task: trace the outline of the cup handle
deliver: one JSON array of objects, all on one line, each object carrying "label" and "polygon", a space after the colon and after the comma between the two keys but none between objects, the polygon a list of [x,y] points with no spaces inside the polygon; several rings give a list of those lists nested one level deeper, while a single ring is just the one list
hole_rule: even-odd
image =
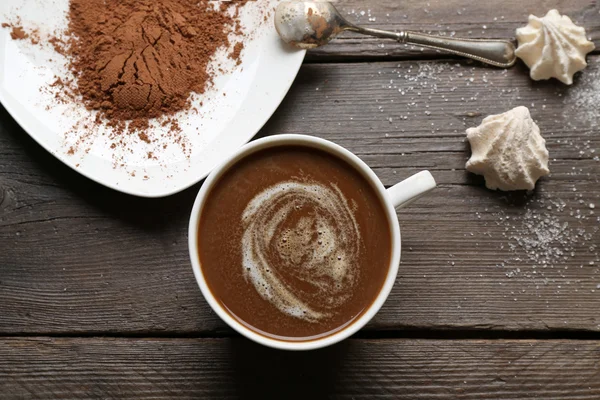
[{"label": "cup handle", "polygon": [[435,180],[429,171],[422,171],[387,189],[387,192],[390,197],[391,201],[395,208],[401,208],[411,203],[436,187],[436,183]]}]

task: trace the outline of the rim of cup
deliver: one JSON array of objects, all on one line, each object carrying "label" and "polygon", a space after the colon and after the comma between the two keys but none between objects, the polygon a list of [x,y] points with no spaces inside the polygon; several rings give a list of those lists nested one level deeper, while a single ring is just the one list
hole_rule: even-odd
[{"label": "rim of cup", "polygon": [[[226,323],[236,331],[254,342],[273,348],[285,350],[311,350],[326,347],[342,341],[355,333],[366,325],[378,312],[387,298],[395,282],[399,268],[401,249],[400,227],[395,209],[385,188],[379,179],[369,166],[357,156],[343,147],[327,140],[307,135],[291,134],[282,134],[263,138],[250,142],[239,149],[211,172],[204,182],[195,200],[191,214],[188,231],[188,247],[193,270],[196,280],[204,297],[214,312]],[[358,171],[368,180],[376,192],[384,208],[390,229],[392,248],[389,267],[385,280],[378,294],[366,311],[346,327],[327,336],[305,341],[289,341],[264,336],[241,323],[228,313],[212,293],[202,272],[198,248],[198,226],[203,205],[213,186],[219,181],[220,177],[240,160],[255,152],[263,149],[287,145],[293,145],[313,147],[323,150],[347,162]]]}]

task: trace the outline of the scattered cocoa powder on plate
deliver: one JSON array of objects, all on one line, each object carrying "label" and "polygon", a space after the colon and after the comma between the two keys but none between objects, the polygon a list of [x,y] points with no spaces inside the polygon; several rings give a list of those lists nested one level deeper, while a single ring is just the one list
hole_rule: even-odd
[{"label": "scattered cocoa powder on plate", "polygon": [[23,40],[29,38],[29,35],[24,31],[22,27],[18,26],[13,26],[10,34],[12,39],[15,40]]},{"label": "scattered cocoa powder on plate", "polygon": [[39,38],[39,33],[37,29],[27,32],[20,24],[20,20],[16,24],[12,24],[4,22],[5,23],[0,24],[1,28],[7,28],[11,29],[10,35],[13,40],[25,40],[29,39],[32,44],[38,44],[40,39]]},{"label": "scattered cocoa powder on plate", "polygon": [[240,56],[242,51],[245,45],[241,42],[239,42],[234,45],[233,50],[229,55],[229,58],[234,60],[236,61],[236,65],[240,65],[241,64],[241,60]]},{"label": "scattered cocoa powder on plate", "polygon": [[[187,141],[176,135],[182,130],[173,115],[191,109],[192,93],[202,94],[213,85],[213,74],[223,72],[220,66],[216,71],[209,71],[209,65],[219,49],[227,50],[232,47],[228,37],[236,37],[236,43],[229,55],[238,66],[243,48],[239,9],[247,1],[217,2],[206,0],[70,0],[67,14],[68,24],[64,31],[47,38],[43,41],[68,60],[68,66],[75,79],[58,78],[46,89],[55,89],[55,100],[60,103],[81,102],[89,110],[96,111],[95,126],[106,124],[115,129],[110,139],[119,146],[126,143],[117,136],[136,131],[140,140],[149,144],[154,142],[147,131],[151,119],[158,118],[161,126],[169,128],[173,143],[185,150]],[[18,17],[13,23],[1,23],[2,28],[10,28],[13,40],[30,39],[33,44],[38,44],[38,30],[24,30]],[[67,154],[74,154],[82,143],[89,139],[87,132],[78,143],[70,146]],[[76,121],[72,131],[81,131],[80,123]]]}]

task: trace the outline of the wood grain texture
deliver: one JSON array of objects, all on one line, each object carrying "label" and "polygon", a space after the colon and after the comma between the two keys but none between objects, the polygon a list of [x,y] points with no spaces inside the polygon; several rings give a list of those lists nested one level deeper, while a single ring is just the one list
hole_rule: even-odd
[{"label": "wood grain texture", "polygon": [[[596,45],[596,52],[600,51],[600,3],[596,0],[545,0],[524,2],[519,0],[505,0],[501,2],[487,1],[474,2],[469,0],[436,1],[410,0],[401,1],[393,0],[344,0],[336,3],[343,16],[355,23],[369,27],[395,31],[416,31],[439,35],[466,38],[490,38],[515,39],[515,29],[526,25],[529,13],[541,17],[550,9],[556,8],[563,14],[570,16],[574,22],[586,28],[587,35]],[[346,32],[329,45],[308,52],[307,59],[311,61],[318,61],[374,59],[393,57],[399,59],[416,59],[445,57],[441,53],[434,51],[354,34]]]},{"label": "wood grain texture", "polygon": [[[430,169],[440,185],[432,194],[399,212],[403,239],[402,267],[391,297],[367,329],[582,330],[600,332],[600,275],[598,249],[600,238],[597,210],[600,205],[600,138],[597,93],[600,74],[600,56],[592,56],[589,67],[570,88],[555,82],[532,83],[523,67],[505,71],[449,61],[305,65],[288,96],[261,134],[304,133],[319,136],[343,145],[364,159],[388,186],[421,169]],[[153,200],[130,197],[101,187],[71,171],[34,143],[4,111],[0,110],[0,324],[0,334],[85,332],[149,334],[230,332],[208,307],[197,288],[188,259],[186,230],[189,213],[199,185],[169,198]],[[466,173],[463,166],[470,153],[464,138],[464,128],[479,124],[484,116],[508,110],[518,105],[528,105],[549,144],[552,175],[541,180],[533,195],[495,193],[484,188],[482,178]],[[534,262],[517,242],[532,239],[542,250],[547,249],[564,254]],[[541,238],[526,225],[543,221],[562,227],[555,237]]]},{"label": "wood grain texture", "polygon": [[597,399],[600,395],[600,343],[588,341],[435,341],[413,340],[348,340],[328,349],[305,353],[280,352],[264,348],[245,340],[213,339],[157,339],[33,338],[22,339],[0,338],[0,391],[5,399],[58,398],[86,398],[155,399],[159,398],[246,399],[295,398],[378,399],[519,399],[570,400]]}]

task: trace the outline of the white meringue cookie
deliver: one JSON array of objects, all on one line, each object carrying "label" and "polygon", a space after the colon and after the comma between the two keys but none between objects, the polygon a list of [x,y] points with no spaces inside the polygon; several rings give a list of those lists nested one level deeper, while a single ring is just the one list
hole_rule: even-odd
[{"label": "white meringue cookie", "polygon": [[530,69],[530,75],[532,79],[537,80],[549,79],[553,77],[568,85],[572,84],[574,74],[587,66],[585,58],[587,53],[591,52],[595,47],[593,43],[586,38],[585,29],[574,24],[568,16],[561,16],[557,10],[552,9],[544,17],[540,18],[530,14],[528,25],[515,31],[518,42],[518,47],[515,54],[523,60]]},{"label": "white meringue cookie", "polygon": [[486,187],[493,190],[498,189],[505,191],[518,190],[533,190],[537,179],[545,175],[549,174],[548,163],[549,154],[545,146],[545,142],[536,123],[532,120],[528,108],[520,106],[502,114],[489,116],[485,118],[480,126],[467,129],[466,133],[472,149],[472,155],[466,164],[466,170],[485,177]]}]

